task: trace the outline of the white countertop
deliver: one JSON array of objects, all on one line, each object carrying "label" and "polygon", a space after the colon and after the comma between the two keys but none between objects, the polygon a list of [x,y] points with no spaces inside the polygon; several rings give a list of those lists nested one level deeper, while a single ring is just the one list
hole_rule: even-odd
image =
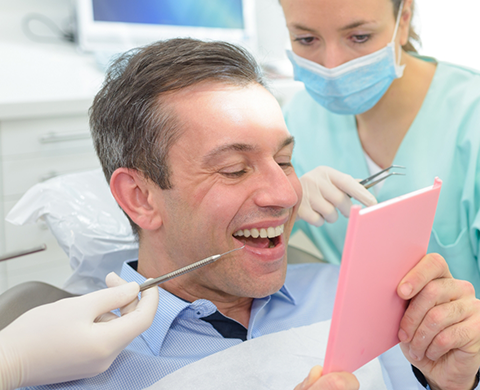
[{"label": "white countertop", "polygon": [[103,81],[104,73],[96,63],[93,55],[80,54],[73,44],[63,43],[51,44],[43,43],[25,45],[17,43],[0,42],[0,120],[42,116],[68,114],[79,112],[85,112],[90,106],[94,96],[99,89]]},{"label": "white countertop", "polygon": [[[72,44],[63,42],[53,43],[40,43],[4,42],[0,41],[0,121],[14,119],[79,114],[86,113],[91,105],[94,97],[101,86],[105,76],[102,66],[98,64],[94,55],[82,53]],[[291,78],[271,80],[269,84],[273,93],[282,104],[289,100],[293,93],[302,88],[302,83],[294,82]],[[105,58],[97,57],[102,62],[106,62]]]}]

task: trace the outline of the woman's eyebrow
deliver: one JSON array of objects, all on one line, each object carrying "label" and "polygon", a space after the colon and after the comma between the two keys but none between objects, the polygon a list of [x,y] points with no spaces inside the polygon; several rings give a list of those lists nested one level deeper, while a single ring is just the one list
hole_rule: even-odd
[{"label": "woman's eyebrow", "polygon": [[310,28],[298,23],[293,23],[286,27],[290,27],[297,30],[301,30],[307,32],[316,33],[316,30],[312,28]]},{"label": "woman's eyebrow", "polygon": [[360,20],[359,20],[348,24],[348,25],[345,26],[340,28],[339,31],[343,31],[359,27],[366,24],[374,23],[374,21]]},{"label": "woman's eyebrow", "polygon": [[[343,31],[359,27],[363,25],[368,24],[375,23],[374,19],[370,21],[366,20],[358,20],[353,22],[352,22],[338,29],[339,31]],[[288,26],[294,29],[317,34],[317,31],[313,28],[308,27],[300,23],[293,23]]]}]

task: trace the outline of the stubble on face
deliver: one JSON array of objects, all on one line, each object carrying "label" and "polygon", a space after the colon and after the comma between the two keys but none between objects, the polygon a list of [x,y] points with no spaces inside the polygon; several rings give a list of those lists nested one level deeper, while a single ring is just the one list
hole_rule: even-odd
[{"label": "stubble on face", "polygon": [[[293,169],[283,167],[283,160],[291,158],[292,145],[278,104],[271,94],[260,86],[238,87],[216,84],[206,84],[175,95],[177,114],[181,114],[183,128],[182,135],[171,149],[169,155],[169,163],[172,168],[172,189],[162,191],[164,223],[158,238],[163,242],[160,271],[168,272],[201,259],[243,245],[232,234],[250,221],[255,224],[270,223],[274,225],[285,218],[285,244],[292,226],[301,189]],[[215,263],[171,281],[164,287],[181,296],[221,300],[266,296],[276,291],[283,285],[286,271],[286,254],[274,261],[263,261],[261,256],[242,250],[219,260]],[[276,184],[281,193],[276,193]]]}]

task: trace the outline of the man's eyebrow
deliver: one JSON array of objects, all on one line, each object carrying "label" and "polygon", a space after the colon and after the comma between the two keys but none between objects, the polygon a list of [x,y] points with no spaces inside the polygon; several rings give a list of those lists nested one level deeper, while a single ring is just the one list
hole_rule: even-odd
[{"label": "man's eyebrow", "polygon": [[280,150],[287,146],[292,145],[294,146],[294,138],[293,136],[289,136],[284,140],[279,149]]},{"label": "man's eyebrow", "polygon": [[[211,160],[222,154],[230,151],[245,152],[253,152],[258,149],[254,145],[243,143],[235,143],[231,144],[223,145],[212,150],[202,158],[202,164],[208,164],[210,160]],[[284,140],[280,144],[278,150],[280,150],[287,146],[294,144],[294,136],[289,136]]]},{"label": "man's eyebrow", "polygon": [[231,151],[244,152],[250,152],[255,151],[256,148],[252,145],[243,143],[235,143],[231,144],[223,145],[212,150],[204,156],[202,160],[203,164],[208,164],[209,161],[224,153]]}]

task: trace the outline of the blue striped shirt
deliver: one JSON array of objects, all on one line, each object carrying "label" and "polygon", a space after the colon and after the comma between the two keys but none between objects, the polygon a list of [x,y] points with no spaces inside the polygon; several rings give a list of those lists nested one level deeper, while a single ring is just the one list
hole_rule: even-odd
[{"label": "blue striped shirt", "polygon": [[[168,374],[202,358],[241,343],[241,339],[225,338],[209,323],[201,319],[216,312],[216,307],[212,302],[202,299],[189,303],[160,288],[159,304],[155,318],[151,327],[133,341],[116,359],[108,370],[95,377],[52,385],[33,387],[37,389],[140,389],[150,386]],[[279,291],[267,297],[253,300],[247,336],[247,340],[271,333],[320,322],[331,318],[338,274],[339,266],[324,264],[289,264],[285,284]],[[406,360],[395,357],[390,363],[391,377],[404,376],[406,371],[411,373],[410,366]],[[123,279],[141,284],[146,279],[136,272],[127,262],[123,266],[121,275]]]}]

